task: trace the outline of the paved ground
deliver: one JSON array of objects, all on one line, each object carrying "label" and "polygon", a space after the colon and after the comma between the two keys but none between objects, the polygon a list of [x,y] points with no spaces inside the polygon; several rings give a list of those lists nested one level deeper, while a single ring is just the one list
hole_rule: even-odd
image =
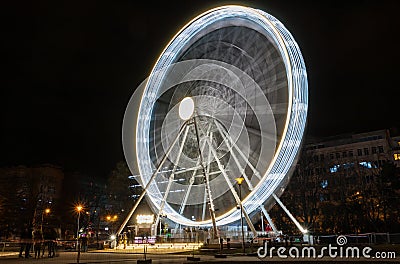
[{"label": "paved ground", "polygon": [[[195,257],[199,257],[201,261],[190,261],[186,258],[191,255],[185,254],[153,254],[147,254],[147,258],[152,259],[152,263],[226,263],[228,262],[232,264],[241,263],[270,263],[285,262],[289,263],[296,262],[297,264],[314,262],[313,263],[327,262],[332,263],[370,263],[371,261],[363,259],[354,259],[351,262],[345,259],[337,259],[333,260],[329,258],[325,258],[316,260],[292,259],[280,259],[276,257],[261,260],[256,256],[244,256],[237,254],[226,255],[226,258],[217,258],[213,255],[195,255]],[[112,264],[123,263],[137,263],[137,260],[143,259],[143,254],[133,253],[128,253],[120,252],[118,253],[106,251],[93,251],[80,254],[80,263],[108,263]],[[23,258],[18,258],[18,253],[10,254],[0,254],[0,263],[8,263],[12,264],[27,263],[46,263],[68,264],[77,263],[77,252],[60,252],[58,257],[52,258],[45,258],[37,259],[31,258],[27,259]],[[384,261],[379,261],[379,263],[400,263],[398,260]],[[375,259],[374,262],[378,262]]]},{"label": "paved ground", "polygon": [[[280,263],[284,262],[289,263],[295,262],[296,264],[307,263],[318,263],[323,262],[328,263],[365,263],[378,262],[379,264],[388,263],[400,263],[400,258],[398,248],[395,248],[397,252],[396,259],[385,260],[371,259],[334,259],[326,257],[318,259],[292,259],[294,258],[281,259],[276,256],[269,258],[259,259],[256,254],[248,255],[243,255],[240,248],[228,250],[225,248],[223,258],[217,258],[216,255],[220,251],[213,249],[198,251],[194,256],[200,258],[200,261],[191,261],[187,258],[192,256],[193,252],[184,247],[172,249],[160,248],[154,247],[148,250],[147,258],[152,259],[152,263],[215,263],[228,263],[232,264],[241,263]],[[80,259],[79,263],[101,263],[108,264],[129,263],[136,264],[138,260],[144,259],[143,248],[138,247],[124,250],[113,250],[109,249],[103,250],[93,250],[80,254]],[[77,263],[77,252],[71,251],[58,251],[56,258],[42,258],[38,259],[30,258],[19,258],[17,252],[0,252],[0,264],[5,263],[15,264],[42,263],[48,264],[52,263],[63,264],[68,264]],[[390,249],[386,246],[380,249]]]}]

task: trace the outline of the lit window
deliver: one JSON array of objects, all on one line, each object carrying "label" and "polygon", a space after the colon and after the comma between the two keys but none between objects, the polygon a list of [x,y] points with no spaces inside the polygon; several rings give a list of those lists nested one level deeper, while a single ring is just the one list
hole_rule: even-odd
[{"label": "lit window", "polygon": [[325,189],[328,185],[328,180],[323,180],[320,184],[322,188],[324,188]]},{"label": "lit window", "polygon": [[394,160],[400,160],[400,154],[399,153],[395,153],[394,156]]},{"label": "lit window", "polygon": [[359,164],[364,167],[370,169],[372,168],[372,163],[371,162],[367,162],[363,161],[364,162],[360,162]]},{"label": "lit window", "polygon": [[330,168],[330,172],[333,173],[337,172],[339,167],[341,166],[339,165],[334,165],[334,166]]}]

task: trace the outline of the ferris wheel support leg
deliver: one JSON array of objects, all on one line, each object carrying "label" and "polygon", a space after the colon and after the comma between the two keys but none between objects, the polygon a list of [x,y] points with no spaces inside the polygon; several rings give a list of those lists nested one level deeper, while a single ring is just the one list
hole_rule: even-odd
[{"label": "ferris wheel support leg", "polygon": [[202,217],[202,221],[204,221],[205,217],[206,210],[207,198],[207,190],[205,187],[204,192],[204,199],[203,206]]},{"label": "ferris wheel support leg", "polygon": [[[195,128],[195,132],[198,145],[199,157],[203,172],[203,175],[208,196],[210,204],[210,214],[213,226],[213,236],[218,238],[219,236],[215,218],[215,210],[212,197],[211,195],[211,191],[209,187],[209,183],[208,179],[209,179],[207,172],[208,170],[205,169],[205,164],[203,158],[201,149],[200,144],[199,125],[198,125],[196,120],[196,116],[192,117]],[[207,141],[208,139],[208,133],[204,134],[204,130],[203,133],[205,137]],[[210,136],[212,137],[212,133]]]},{"label": "ferris wheel support leg", "polygon": [[297,220],[290,212],[278,197],[278,196],[273,193],[272,196],[285,212],[294,223],[299,230],[304,234],[305,233],[307,233],[307,230],[303,228]]},{"label": "ferris wheel support leg", "polygon": [[230,150],[230,154],[231,154],[240,172],[243,176],[250,190],[253,190],[253,187],[249,179],[245,173],[245,171],[243,167],[241,165],[237,157],[232,148],[233,148],[232,144],[231,146],[228,139],[224,134],[221,129],[220,124],[219,126],[218,122],[215,122],[215,123],[220,134],[223,138],[226,145]]},{"label": "ferris wheel support leg", "polygon": [[[193,185],[195,177],[196,174],[198,169],[201,168],[200,163],[200,157],[197,161],[190,179],[189,181],[189,185],[179,211],[179,214],[183,214],[183,212],[186,206],[187,200],[191,191],[191,189]],[[205,146],[206,142],[204,141],[201,147],[201,151],[204,151]],[[175,234],[178,228],[179,228],[180,224],[177,223],[175,227]],[[211,126],[210,124],[207,130],[207,136],[208,136]],[[204,197],[205,201],[204,202],[205,205],[206,201],[206,193],[205,191]],[[202,221],[204,221],[204,216],[205,212],[203,209],[203,214]]]},{"label": "ferris wheel support leg", "polygon": [[[201,168],[200,163],[200,158],[198,158],[196,163],[195,168],[193,171],[193,172],[189,181],[189,185],[179,211],[179,214],[182,214],[186,206],[187,200],[189,196],[190,192],[194,182],[195,176],[197,172],[198,168]],[[201,151],[204,151],[205,146],[206,142],[203,142],[202,146],[201,147]],[[179,228],[180,224],[177,223],[175,229],[175,233],[178,228]],[[208,135],[211,127],[210,124],[207,130],[207,137]],[[202,219],[204,222],[204,209],[203,211],[203,215]],[[206,200],[206,192],[205,194],[205,198]],[[204,204],[207,202],[205,200]]]},{"label": "ferris wheel support leg", "polygon": [[262,212],[266,218],[268,222],[273,230],[274,234],[278,234],[278,231],[270,216],[267,211],[263,205],[260,205],[260,207],[262,211]]},{"label": "ferris wheel support leg", "polygon": [[[205,216],[205,211],[207,204],[207,196],[209,199],[210,207],[210,211],[212,207],[212,212],[214,215],[214,222],[215,220],[215,209],[214,202],[212,198],[211,188],[210,187],[209,180],[210,172],[209,174],[210,168],[211,167],[209,166],[207,167],[206,176],[205,195],[207,195],[204,197],[203,212],[203,220]],[[207,159],[207,164],[209,164],[210,165],[211,161],[211,149],[209,148]],[[211,132],[209,136],[210,138],[211,143],[212,141],[213,133]],[[206,137],[208,137],[208,132],[210,131],[207,131],[207,133]],[[212,125],[209,125],[209,129],[211,126]],[[203,142],[206,143],[206,141]]]},{"label": "ferris wheel support leg", "polygon": [[232,184],[226,172],[218,158],[216,151],[212,145],[209,138],[206,137],[206,140],[213,155],[216,161],[218,166],[224,177],[226,182],[228,185],[234,197],[236,202],[242,207],[244,216],[248,225],[250,228],[255,238],[257,236],[257,232],[254,227],[245,209],[242,205],[242,203],[238,195],[234,189]]},{"label": "ferris wheel support leg", "polygon": [[261,179],[260,173],[257,170],[251,163],[237,145],[234,143],[232,138],[230,137],[228,132],[227,131],[223,131],[223,128],[215,118],[214,121],[216,125],[219,129],[220,133],[222,132],[222,134],[220,135],[227,137],[232,145],[239,154],[247,164],[253,172],[256,177],[260,179]]},{"label": "ferris wheel support leg", "polygon": [[177,135],[173,142],[168,149],[157,168],[153,173],[151,177],[147,183],[138,199],[136,201],[134,205],[122,224],[121,225],[119,229],[117,230],[116,235],[118,236],[126,225],[136,209],[146,194],[149,187],[154,180],[159,171],[167,159],[167,158],[174,146],[177,142],[184,129],[187,125],[187,122],[185,122],[180,129],[180,130]]},{"label": "ferris wheel support leg", "polygon": [[[200,158],[198,158],[196,163],[195,168],[193,171],[193,172],[189,181],[189,185],[186,193],[180,208],[179,213],[180,214],[182,214],[186,206],[187,200],[189,196],[190,192],[194,182],[195,176],[197,172],[198,168],[201,168],[200,163]],[[201,147],[201,151],[204,151],[205,146],[206,142],[203,142],[202,146]],[[207,136],[208,136],[211,126],[209,126],[207,130]]]},{"label": "ferris wheel support leg", "polygon": [[187,135],[189,130],[189,126],[186,126],[185,132],[183,138],[182,143],[179,149],[173,169],[169,177],[168,184],[162,201],[161,202],[159,210],[157,216],[155,224],[155,226],[158,226],[159,221],[160,217],[160,213],[162,213],[166,200],[169,194],[172,183],[174,179],[175,172],[177,168],[177,165],[180,159],[181,154],[183,150],[184,145],[186,141]]}]

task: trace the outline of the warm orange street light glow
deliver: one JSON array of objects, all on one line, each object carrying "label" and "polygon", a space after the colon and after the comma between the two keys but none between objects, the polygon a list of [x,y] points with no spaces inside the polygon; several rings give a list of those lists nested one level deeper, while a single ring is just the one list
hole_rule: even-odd
[{"label": "warm orange street light glow", "polygon": [[115,220],[119,217],[117,215],[114,215],[113,219]]},{"label": "warm orange street light glow", "polygon": [[[77,204],[75,208],[76,212],[78,213],[77,222],[77,228],[76,237],[77,241],[76,246],[76,250],[79,252],[81,252],[77,250],[80,250],[79,241],[79,237],[80,223],[79,225],[80,221],[80,218],[81,212],[84,208],[82,204]],[[78,264],[79,262],[79,258],[78,259]],[[79,254],[77,255],[79,256]]]},{"label": "warm orange street light glow", "polygon": [[81,205],[77,205],[76,208],[77,212],[81,212],[83,208],[83,206]]},{"label": "warm orange street light glow", "polygon": [[49,214],[50,213],[50,209],[48,208],[46,208],[45,211],[46,214]]},{"label": "warm orange street light glow", "polygon": [[111,220],[111,216],[107,216],[106,218],[108,222],[109,221]]}]

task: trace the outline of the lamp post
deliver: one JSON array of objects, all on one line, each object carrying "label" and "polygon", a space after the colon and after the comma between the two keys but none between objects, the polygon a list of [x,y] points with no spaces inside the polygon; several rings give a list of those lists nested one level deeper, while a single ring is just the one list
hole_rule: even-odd
[{"label": "lamp post", "polygon": [[[107,215],[106,217],[107,223],[108,221],[111,225],[111,237],[113,241],[111,243],[115,244],[115,246],[116,246],[118,239],[118,238],[114,232],[114,222],[118,219],[118,215],[110,216],[112,215]],[[112,247],[114,247],[113,244]],[[113,238],[114,237],[116,238]]]},{"label": "lamp post", "polygon": [[265,230],[264,228],[264,224],[263,213],[261,209],[260,210],[261,224],[261,230],[263,234]]},{"label": "lamp post", "polygon": [[82,209],[83,211],[83,206],[81,205],[77,205],[75,209],[78,214],[77,223],[77,232],[76,237],[77,241],[76,246],[77,251],[79,248],[79,232],[80,226],[79,228],[80,224],[80,216]]},{"label": "lamp post", "polygon": [[106,218],[107,222],[110,222],[111,224],[111,233],[115,232],[114,231],[114,222],[118,219],[118,215],[114,215],[113,217],[109,215],[107,215]]},{"label": "lamp post", "polygon": [[243,211],[241,193],[241,186],[244,179],[243,177],[240,177],[235,179],[237,182],[239,186],[239,196],[240,204],[239,204],[241,212],[241,224],[242,242],[243,254],[245,254],[245,241],[244,234],[243,217]]},{"label": "lamp post", "polygon": [[50,213],[50,209],[48,208],[46,208],[43,212],[42,210],[41,221],[41,233],[43,237],[43,228],[44,214],[48,215]]},{"label": "lamp post", "polygon": [[79,228],[80,230],[79,224],[81,211],[83,210],[83,206],[79,204],[75,207],[76,212],[78,213],[77,224],[77,235],[76,240],[77,238],[76,248],[78,253],[77,256],[77,263],[79,264],[80,258],[80,254],[79,237]]},{"label": "lamp post", "polygon": [[161,231],[162,227],[162,218],[161,220],[162,215],[160,215],[159,225],[159,229],[160,239],[161,241],[162,229]]}]

